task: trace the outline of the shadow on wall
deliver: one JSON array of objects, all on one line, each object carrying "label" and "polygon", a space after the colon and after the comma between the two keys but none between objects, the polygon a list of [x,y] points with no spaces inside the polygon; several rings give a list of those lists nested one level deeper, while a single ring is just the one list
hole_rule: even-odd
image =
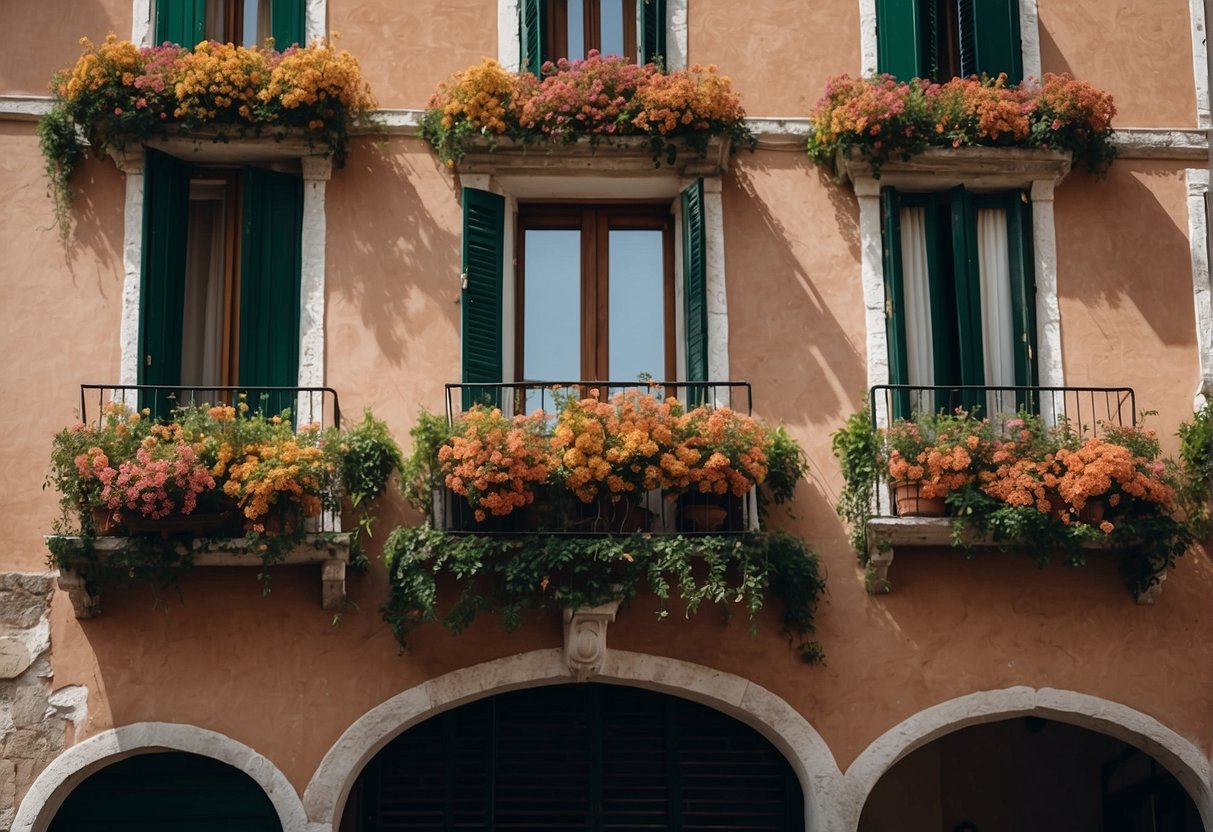
[{"label": "shadow on wall", "polygon": [[1096,183],[1083,171],[1072,172],[1057,190],[1058,295],[1063,299],[1076,299],[1087,306],[1100,299],[1114,310],[1134,308],[1164,346],[1192,344],[1191,263],[1187,228],[1180,228],[1142,177],[1171,179],[1167,186],[1186,200],[1182,169],[1175,164],[1115,163],[1107,179]]},{"label": "shadow on wall", "polygon": [[[408,356],[402,336],[417,294],[430,295],[436,307],[443,310],[454,332],[459,332],[459,307],[451,302],[458,292],[459,245],[458,222],[436,220],[429,209],[432,204],[451,205],[453,218],[459,216],[455,196],[450,194],[451,178],[438,165],[431,153],[405,153],[399,141],[365,140],[351,152],[349,166],[338,174],[344,180],[340,188],[329,187],[327,206],[329,240],[342,240],[343,250],[331,250],[326,260],[331,286],[359,310],[365,330],[373,335],[384,360],[397,367],[412,364],[424,356]],[[440,199],[417,191],[417,180],[444,181],[444,196]]]},{"label": "shadow on wall", "polygon": [[1073,74],[1073,70],[1063,54],[1059,46],[1042,20],[1038,26],[1042,72],[1063,73]]}]

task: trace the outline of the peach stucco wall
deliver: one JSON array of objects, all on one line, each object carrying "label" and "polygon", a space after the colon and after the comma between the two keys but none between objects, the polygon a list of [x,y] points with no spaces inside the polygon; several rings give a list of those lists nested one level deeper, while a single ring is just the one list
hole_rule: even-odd
[{"label": "peach stucco wall", "polygon": [[1042,72],[1069,73],[1112,92],[1119,114],[1116,124],[1123,127],[1195,127],[1196,117],[1192,51],[1192,25],[1188,0],[1129,0],[1125,3],[1102,0],[1038,0]]},{"label": "peach stucco wall", "polygon": [[53,73],[72,64],[82,51],[78,39],[86,36],[99,43],[111,32],[122,38],[130,38],[132,6],[130,0],[7,0],[0,4],[0,31],[7,34],[5,49],[0,50],[0,93],[47,94],[49,81]]},{"label": "peach stucco wall", "polygon": [[[727,626],[713,612],[656,623],[654,599],[641,596],[609,629],[612,648],[676,657],[748,678],[787,701],[820,732],[843,770],[882,732],[933,704],[969,693],[1021,685],[1076,690],[1138,708],[1208,752],[1213,740],[1213,649],[1206,638],[1213,569],[1202,549],[1183,558],[1156,607],[1134,607],[1111,558],[1093,556],[1085,569],[1035,565],[1023,555],[985,552],[971,561],[952,551],[899,551],[888,596],[870,597],[833,507],[842,484],[829,436],[864,400],[867,358],[857,198],[809,164],[800,139],[788,138],[739,155],[722,188],[732,377],[753,382],[756,414],[785,424],[805,448],[812,467],[790,514],[776,512],[777,523],[804,536],[819,552],[830,586],[817,615],[826,666],[801,664],[769,610],[752,638],[740,611]],[[459,638],[425,625],[402,656],[378,612],[388,586],[384,565],[375,559],[369,573],[348,578],[352,608],[337,620],[321,609],[315,568],[275,568],[271,595],[263,598],[253,570],[198,569],[182,576],[180,591],[129,587],[106,590],[101,618],[77,622],[64,595],[56,595],[52,616],[54,686],[87,685],[89,718],[77,739],[139,721],[188,723],[221,732],[266,754],[301,792],[332,743],[365,711],[427,678],[493,658],[561,645],[557,616],[536,616],[511,635],[490,615]],[[110,162],[89,161],[78,178],[74,236],[63,246],[52,221],[32,122],[0,121],[0,249],[7,253],[0,285],[5,391],[0,416],[0,570],[41,571],[55,496],[40,489],[51,433],[75,419],[79,382],[117,378],[124,179]],[[419,139],[393,136],[355,139],[348,164],[326,186],[326,375],[351,417],[370,405],[404,443],[417,410],[443,408],[443,384],[459,377],[459,185]],[[1057,190],[1055,208],[1064,370],[1069,384],[1131,385],[1171,449],[1176,424],[1190,414],[1198,377],[1183,163],[1121,159],[1105,182],[1075,172]],[[1186,2],[1040,0],[1044,69],[1072,71],[1114,91],[1126,126],[1192,126],[1195,116]],[[804,115],[830,75],[859,69],[859,9],[856,0],[762,3],[739,15],[736,2],[693,0],[689,18],[689,56],[731,75],[753,115]],[[329,0],[329,25],[361,63],[383,107],[421,107],[441,78],[497,50],[494,0]],[[129,32],[129,2],[0,2],[0,23],[22,31],[49,31],[48,14],[73,33],[48,47],[18,46],[0,55],[0,91],[40,92],[51,70],[75,57],[77,33]],[[394,524],[418,519],[395,498],[387,504],[372,550]]]}]

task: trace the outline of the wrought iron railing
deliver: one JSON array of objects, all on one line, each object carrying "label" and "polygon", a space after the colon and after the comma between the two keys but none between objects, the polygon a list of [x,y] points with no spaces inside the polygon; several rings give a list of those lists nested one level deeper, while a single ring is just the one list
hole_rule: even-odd
[{"label": "wrought iron railing", "polygon": [[249,406],[249,412],[260,412],[267,416],[279,414],[288,408],[296,425],[318,424],[323,428],[342,424],[338,393],[331,387],[243,386],[213,386],[90,384],[81,384],[80,401],[82,422],[90,424],[103,418],[105,405],[117,403],[135,410],[147,408],[158,418],[168,418],[176,407],[203,404],[236,404],[242,401]]},{"label": "wrought iron railing", "polygon": [[[434,527],[457,533],[594,535],[642,532],[658,534],[718,534],[741,533],[757,529],[757,496],[753,489],[745,497],[685,494],[672,498],[656,489],[633,500],[582,502],[564,488],[540,489],[533,504],[502,517],[489,516],[479,521],[465,499],[444,486],[434,494]],[[446,384],[447,419],[453,424],[462,412],[478,404],[500,407],[505,415],[545,412],[554,428],[556,415],[565,397],[584,397],[596,394],[604,401],[619,392],[633,390],[648,393],[659,399],[676,398],[688,409],[701,405],[727,407],[748,416],[752,414],[752,386],[745,381],[641,382],[570,380],[566,381]]]},{"label": "wrought iron railing", "polygon": [[[952,413],[959,408],[991,421],[995,432],[1006,430],[1007,423],[1026,414],[1037,416],[1048,426],[1062,426],[1077,436],[1097,436],[1109,426],[1123,427],[1135,425],[1137,412],[1134,389],[1125,387],[1071,387],[889,384],[873,386],[870,391],[870,409],[873,428],[885,429],[900,420],[912,421],[920,414]],[[897,510],[891,497],[887,465],[877,465],[877,479],[872,501],[875,516],[896,516]]]}]

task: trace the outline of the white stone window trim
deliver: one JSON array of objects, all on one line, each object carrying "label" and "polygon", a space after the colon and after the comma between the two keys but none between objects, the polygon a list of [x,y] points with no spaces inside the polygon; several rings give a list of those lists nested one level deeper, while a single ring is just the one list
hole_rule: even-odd
[{"label": "white stone window trim", "polygon": [[46,832],[62,804],[72,791],[90,775],[109,765],[140,754],[168,751],[180,751],[205,756],[228,764],[250,776],[265,793],[276,810],[283,830],[308,830],[307,818],[300,798],[284,774],[267,758],[252,748],[217,732],[186,724],[154,722],[142,722],[104,731],[69,748],[52,761],[37,777],[22,800],[12,826],[13,832]]},{"label": "white stone window trim", "polygon": [[[131,41],[140,46],[153,46],[155,0],[132,0],[132,26]],[[327,37],[327,8],[328,0],[305,0],[305,41],[310,42],[318,38]],[[193,44],[183,45],[191,48]]]},{"label": "white stone window trim", "polygon": [[[498,62],[507,69],[518,72],[521,68],[521,45],[519,37],[519,0],[498,0]],[[665,62],[667,69],[681,69],[688,65],[687,21],[689,0],[667,0],[666,11],[667,53]]]},{"label": "white stone window trim", "polygon": [[[394,738],[428,718],[470,702],[507,690],[573,682],[562,647],[515,655],[456,670],[413,686],[367,712],[348,727],[326,754],[305,790],[303,802],[315,832],[337,832],[351,788],[367,762]],[[633,686],[686,698],[728,714],[760,732],[785,756],[799,779],[805,798],[806,828],[843,832],[830,818],[835,806],[848,799],[834,755],[811,724],[785,700],[743,677],[677,659],[611,649],[595,681]]]},{"label": "white stone window trim", "polygon": [[1213,398],[1213,285],[1210,276],[1209,239],[1209,192],[1210,174],[1207,169],[1186,169],[1185,180],[1187,189],[1188,227],[1191,257],[1194,307],[1200,380],[1198,388],[1195,392],[1194,408],[1198,408],[1207,400]]},{"label": "white stone window trim", "polygon": [[[588,204],[603,200],[670,198],[674,214],[675,308],[676,378],[665,381],[685,381],[685,323],[683,315],[683,266],[680,193],[697,179],[655,175],[644,178],[597,176],[497,176],[486,173],[460,174],[461,186],[496,193],[506,198],[503,254],[502,297],[502,369],[504,382],[515,381],[516,354],[516,220],[519,200],[568,199],[575,198]],[[728,310],[725,270],[722,183],[722,176],[704,176],[705,284],[708,319],[708,381],[729,381]]]},{"label": "white stone window trim", "polygon": [[[300,347],[297,381],[298,387],[317,387],[325,384],[325,266],[326,232],[325,198],[332,167],[330,159],[317,156],[294,156],[300,160],[304,185],[301,249]],[[140,147],[124,153],[114,154],[115,163],[125,176],[123,260],[123,284],[119,339],[120,347],[119,385],[138,384],[140,362],[139,339],[143,251],[144,175],[145,155]],[[222,148],[236,160],[240,159],[242,142],[236,139]],[[298,413],[311,412],[311,405],[301,393]],[[262,143],[253,146],[259,148],[266,146]]]},{"label": "white stone window trim", "polygon": [[[1038,78],[1042,75],[1037,0],[1018,0],[1023,73],[1025,78]],[[878,70],[877,0],[859,0],[860,28],[860,43],[861,75],[866,76],[875,74]],[[1193,3],[1200,3],[1204,0],[1189,0]]]},{"label": "white stone window trim", "polygon": [[1203,750],[1150,715],[1114,701],[1084,693],[1059,689],[1018,686],[1004,689],[976,692],[931,706],[901,721],[872,742],[849,766],[844,776],[847,800],[841,801],[835,829],[857,830],[864,803],[881,777],[897,762],[919,748],[943,736],[972,725],[1025,716],[1037,716],[1071,724],[1119,739],[1158,760],[1179,780],[1196,805],[1205,828],[1213,828],[1213,771]]},{"label": "white stone window trim", "polygon": [[1213,126],[1213,121],[1210,116],[1210,95],[1209,91],[1210,67],[1208,60],[1207,27],[1205,0],[1189,0],[1190,16],[1192,33],[1192,53],[1197,127],[1206,130]]}]

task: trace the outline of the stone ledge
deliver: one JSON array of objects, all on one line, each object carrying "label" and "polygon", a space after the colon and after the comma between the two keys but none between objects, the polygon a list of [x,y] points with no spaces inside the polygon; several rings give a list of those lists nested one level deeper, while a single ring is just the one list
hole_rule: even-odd
[{"label": "stone ledge", "polygon": [[[348,533],[321,533],[306,535],[303,541],[271,565],[306,565],[317,564],[321,565],[322,607],[327,610],[341,609],[345,601],[345,577],[350,555],[352,535]],[[250,548],[251,544],[244,538],[224,539],[218,547],[198,552],[202,540],[183,540],[174,546],[180,555],[190,554],[192,567],[261,567],[264,563]],[[58,588],[69,595],[77,619],[90,619],[100,614],[100,593],[89,589],[90,578],[74,567],[61,567],[57,577]],[[99,537],[92,539],[92,547],[102,561],[113,554],[133,549],[135,539],[127,537]],[[82,549],[85,542],[81,537],[64,536],[57,538]]]},{"label": "stone ledge", "polygon": [[460,174],[552,175],[565,176],[588,175],[689,177],[718,176],[727,171],[731,154],[731,142],[724,136],[711,136],[703,157],[681,140],[675,139],[671,142],[678,150],[674,164],[667,165],[662,154],[660,167],[654,167],[654,155],[645,136],[622,136],[592,145],[584,139],[564,144],[538,142],[527,145],[507,138],[497,139],[496,148],[491,150],[487,139],[475,141],[456,168]]},{"label": "stone ledge", "polygon": [[1003,190],[1028,187],[1034,182],[1045,181],[1057,184],[1071,170],[1072,158],[1070,152],[1024,148],[963,147],[959,148],[930,148],[905,160],[891,159],[880,166],[878,180],[874,175],[870,164],[855,152],[838,158],[837,168],[842,175],[856,183],[865,180],[907,191],[938,191],[961,185],[973,190]]},{"label": "stone ledge", "polygon": [[[870,594],[886,594],[892,591],[887,572],[893,561],[895,547],[920,547],[953,548],[953,517],[879,517],[868,520],[867,531],[868,574],[866,579],[867,589]],[[1003,547],[988,535],[972,529],[965,529],[960,536],[965,545],[977,547]],[[1167,573],[1163,572],[1156,583],[1142,592],[1135,593],[1135,601],[1141,605],[1152,605],[1161,593],[1162,585]],[[1087,550],[1112,551],[1118,548],[1112,544],[1091,541],[1083,543],[1082,548]]]}]

